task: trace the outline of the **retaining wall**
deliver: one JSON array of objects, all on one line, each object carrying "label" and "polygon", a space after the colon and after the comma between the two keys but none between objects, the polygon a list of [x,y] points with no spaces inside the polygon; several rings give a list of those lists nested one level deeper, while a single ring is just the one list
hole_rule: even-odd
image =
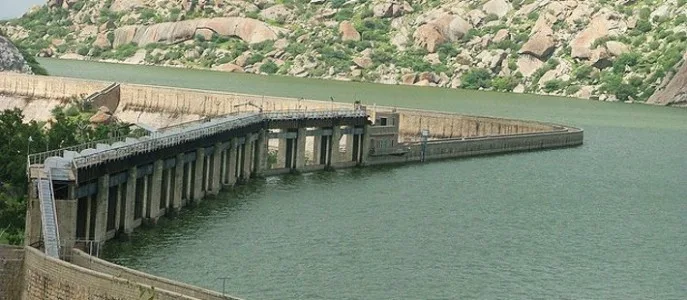
[{"label": "retaining wall", "polygon": [[239,298],[224,296],[220,293],[190,285],[155,276],[108,262],[89,255],[75,248],[72,252],[71,262],[76,265],[91,270],[124,279],[154,287],[157,289],[162,289],[195,298],[210,300],[240,300]]},{"label": "retaining wall", "polygon": [[24,264],[25,282],[22,300],[59,300],[63,299],[80,300],[146,299],[167,300],[191,300],[198,299],[162,289],[157,288],[137,282],[87,269],[73,264],[50,257],[31,247],[26,247]]},{"label": "retaining wall", "polygon": [[23,268],[24,258],[24,248],[18,246],[0,245],[0,300],[8,299],[9,300],[20,299],[22,290],[24,283],[24,272]]}]

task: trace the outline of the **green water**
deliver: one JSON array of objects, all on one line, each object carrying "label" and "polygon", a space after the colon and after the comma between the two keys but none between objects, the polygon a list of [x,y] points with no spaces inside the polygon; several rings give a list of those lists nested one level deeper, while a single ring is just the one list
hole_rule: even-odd
[{"label": "green water", "polygon": [[457,112],[552,121],[585,128],[585,145],[577,148],[389,167],[383,167],[270,178],[255,181],[184,212],[175,219],[164,219],[157,228],[137,231],[131,242],[109,243],[106,258],[126,266],[221,291],[221,277],[228,277],[226,293],[251,299],[687,299],[687,110],[535,96],[271,77],[175,69],[51,60],[39,61],[54,75],[264,94],[348,101],[359,98],[363,102]]}]

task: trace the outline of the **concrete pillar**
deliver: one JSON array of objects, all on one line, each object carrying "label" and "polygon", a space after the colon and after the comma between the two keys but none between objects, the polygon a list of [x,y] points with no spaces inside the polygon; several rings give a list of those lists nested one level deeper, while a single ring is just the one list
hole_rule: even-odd
[{"label": "concrete pillar", "polygon": [[162,196],[162,185],[164,165],[164,160],[158,160],[154,162],[152,179],[151,192],[149,193],[151,198],[149,202],[150,204],[146,211],[146,218],[151,219],[152,222],[156,222],[159,215],[159,211],[160,203]]},{"label": "concrete pillar", "polygon": [[214,150],[213,154],[212,165],[210,168],[212,172],[211,174],[210,191],[211,194],[215,195],[219,194],[221,187],[221,169],[222,155],[223,151],[221,149],[223,145],[221,143],[217,143]]},{"label": "concrete pillar", "polygon": [[365,166],[368,159],[370,148],[370,125],[366,124],[364,127],[364,134],[363,132],[361,143],[362,143],[361,147],[362,149],[360,165]]},{"label": "concrete pillar", "polygon": [[204,174],[203,179],[203,186],[204,196],[208,194],[210,190],[211,184],[211,167],[213,163],[212,159],[212,155],[207,154],[209,155],[206,155],[203,164],[203,170]]},{"label": "concrete pillar", "polygon": [[249,134],[245,138],[244,148],[243,150],[241,179],[244,181],[248,181],[251,175],[252,168],[251,163],[253,151],[253,134]]},{"label": "concrete pillar", "polygon": [[322,143],[322,136],[314,136],[313,147],[313,157],[312,155],[313,163],[314,165],[318,165],[320,164]]},{"label": "concrete pillar", "polygon": [[125,200],[122,194],[123,188],[123,184],[119,184],[116,188],[116,193],[117,193],[116,197],[115,214],[115,231],[119,231],[121,229],[120,224],[122,224],[121,221],[122,209],[124,200]]},{"label": "concrete pillar", "polygon": [[152,180],[150,175],[145,175],[143,178],[143,194],[142,192],[143,197],[142,202],[141,219],[146,219],[147,215],[147,210],[150,205],[150,199],[151,199],[150,195],[151,191],[150,184]]},{"label": "concrete pillar", "polygon": [[164,174],[167,176],[163,176],[163,185],[166,189],[162,190],[162,195],[164,195],[165,203],[161,204],[165,208],[165,212],[171,207],[173,192],[174,192],[173,187],[174,181],[173,183],[173,178],[174,174],[172,173],[173,169],[168,169]]},{"label": "concrete pillar", "polygon": [[332,132],[331,140],[330,145],[330,156],[329,160],[328,165],[329,166],[335,165],[341,161],[340,156],[339,150],[340,146],[340,142],[342,134],[341,127],[339,126],[334,126]]},{"label": "concrete pillar", "polygon": [[185,155],[182,153],[176,156],[175,168],[174,179],[174,190],[171,201],[171,208],[175,210],[181,209],[184,174],[184,164],[183,160]]},{"label": "concrete pillar", "polygon": [[193,168],[194,164],[193,162],[189,162],[184,164],[184,165],[186,169],[184,176],[184,180],[186,181],[186,185],[187,187],[185,195],[183,195],[183,199],[182,206],[190,202],[192,198],[193,193],[192,188],[194,180],[192,176],[193,172],[192,168]]},{"label": "concrete pillar", "polygon": [[296,143],[295,147],[296,153],[296,162],[295,167],[297,170],[301,170],[304,168],[306,161],[306,133],[307,129],[304,127],[300,127],[302,128],[298,128]]},{"label": "concrete pillar", "polygon": [[85,238],[87,240],[91,238],[93,229],[92,222],[92,215],[93,199],[90,195],[86,197],[87,201],[86,202],[86,224],[84,232]]},{"label": "concrete pillar", "polygon": [[133,166],[128,172],[126,195],[124,203],[124,232],[128,234],[133,232],[134,226],[134,216],[135,206],[136,190],[137,172],[137,168]]},{"label": "concrete pillar", "polygon": [[287,155],[287,139],[280,138],[278,141],[278,145],[277,160],[276,164],[275,169],[279,169],[287,167],[286,165]]},{"label": "concrete pillar", "polygon": [[205,148],[200,148],[196,150],[195,170],[194,187],[193,185],[194,190],[193,193],[192,200],[196,202],[200,202],[200,201],[204,195],[203,192],[203,188],[204,184],[203,179],[203,166],[205,159]]},{"label": "concrete pillar", "polygon": [[267,158],[268,154],[267,152],[268,144],[267,134],[266,130],[261,130],[259,133],[255,144],[256,148],[254,152],[255,156],[254,161],[254,170],[255,176],[261,176],[263,171],[267,168]]},{"label": "concrete pillar", "polygon": [[231,143],[230,141],[230,146],[227,150],[228,155],[227,156],[227,180],[226,184],[232,186],[236,183],[236,174],[237,166],[236,162],[237,160],[238,138],[232,138]]},{"label": "concrete pillar", "polygon": [[106,241],[107,225],[108,206],[109,198],[109,175],[106,174],[98,179],[98,187],[97,196],[95,200],[96,209],[94,234],[94,240],[100,242]]},{"label": "concrete pillar", "polygon": [[40,202],[38,198],[37,189],[36,185],[32,181],[29,185],[29,200],[27,203],[27,207],[25,219],[25,230],[24,241],[27,246],[37,242],[41,240],[41,232],[42,223],[40,211]]}]

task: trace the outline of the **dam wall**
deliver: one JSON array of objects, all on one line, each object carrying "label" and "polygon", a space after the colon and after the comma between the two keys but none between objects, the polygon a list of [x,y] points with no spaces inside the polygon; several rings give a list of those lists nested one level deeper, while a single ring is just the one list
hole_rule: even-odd
[{"label": "dam wall", "polygon": [[491,136],[549,131],[553,129],[552,125],[543,124],[536,122],[532,122],[499,118],[471,116],[449,113],[411,109],[395,109],[400,116],[400,124],[399,133],[402,137],[419,137],[423,129],[429,130],[429,137],[437,139],[442,138],[455,138],[483,136]]},{"label": "dam wall", "polygon": [[415,162],[464,157],[499,154],[576,146],[583,144],[583,130],[565,128],[550,132],[527,133],[498,136],[470,138],[449,139],[432,141],[428,141],[423,156],[423,146],[421,142],[414,142],[399,145],[403,152],[394,154],[386,153],[371,153],[366,163],[370,165]]},{"label": "dam wall", "polygon": [[[4,73],[0,83],[0,94],[4,94],[45,99],[65,99],[75,95],[93,95],[95,107],[106,106],[117,115],[120,120],[131,123],[144,123],[152,127],[161,128],[198,120],[202,118],[242,112],[257,112],[261,108],[265,111],[340,109],[351,109],[352,103],[346,103],[282,97],[264,96],[180,88],[132,84],[113,84],[108,82],[55,77],[36,76],[8,73],[6,77]],[[553,129],[550,125],[533,122],[476,116],[472,116],[415,109],[397,108],[378,106],[372,110],[382,112],[394,111],[400,115],[400,124],[399,133],[402,141],[412,141],[417,139],[423,129],[429,129],[430,138],[455,138],[528,133],[549,131]],[[16,101],[3,105],[18,107],[29,111],[43,109],[42,113],[29,113],[28,116],[50,116],[49,111],[56,103],[40,103],[33,105],[29,103],[20,103]]]},{"label": "dam wall", "polygon": [[2,73],[0,77],[0,94],[20,96],[28,98],[37,98],[59,100],[64,100],[74,96],[82,95],[85,97],[108,87],[111,83],[100,81],[78,79],[47,76],[39,76],[10,73]]},{"label": "dam wall", "polygon": [[24,283],[23,269],[24,257],[24,248],[18,246],[0,245],[0,299],[21,299],[22,290]]},{"label": "dam wall", "polygon": [[78,249],[73,249],[72,252],[71,262],[76,265],[90,270],[114,276],[139,283],[151,286],[157,289],[161,289],[174,292],[198,299],[215,300],[239,300],[241,299],[228,296],[224,296],[220,293],[160,277],[155,276],[114,264],[90,255]]},{"label": "dam wall", "polygon": [[56,300],[60,299],[89,300],[134,299],[181,300],[188,300],[199,299],[137,282],[116,276],[95,271],[64,261],[50,257],[36,249],[31,247],[25,247],[24,268],[24,277],[23,294],[22,298],[12,298],[10,299],[39,300]]}]

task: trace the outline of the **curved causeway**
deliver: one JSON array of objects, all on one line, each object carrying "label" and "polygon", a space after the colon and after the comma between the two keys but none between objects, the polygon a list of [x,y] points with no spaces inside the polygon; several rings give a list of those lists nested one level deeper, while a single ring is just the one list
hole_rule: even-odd
[{"label": "curved causeway", "polygon": [[[0,271],[3,278],[15,278],[11,281],[0,281],[0,292],[25,299],[129,299],[143,295],[157,299],[232,299],[236,298],[125,268],[96,258],[103,243],[119,235],[127,235],[143,224],[154,224],[160,218],[255,177],[372,165],[393,164],[576,146],[583,144],[583,130],[576,128],[547,123],[385,107],[368,107],[360,103],[339,103],[233,94],[58,78],[42,78],[19,75],[7,75],[0,84],[0,93],[58,101],[71,95],[85,93],[91,95],[88,99],[99,106],[107,106],[124,121],[139,122],[142,115],[156,125],[138,123],[141,127],[150,129],[147,133],[94,142],[69,148],[31,155],[27,161],[30,178],[25,248],[0,248],[0,255],[13,258],[10,267]],[[185,120],[179,116],[193,116]]]}]

